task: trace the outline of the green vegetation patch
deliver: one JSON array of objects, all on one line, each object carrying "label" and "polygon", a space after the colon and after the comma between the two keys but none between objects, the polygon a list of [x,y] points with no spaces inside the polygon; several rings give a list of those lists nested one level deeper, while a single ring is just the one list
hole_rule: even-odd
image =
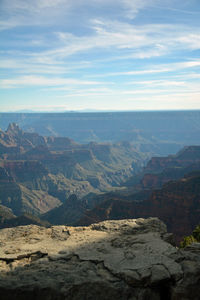
[{"label": "green vegetation patch", "polygon": [[184,237],[183,241],[180,242],[180,247],[183,248],[184,248],[189,245],[196,242],[200,242],[200,225],[198,225],[194,230],[192,233],[192,235]]}]

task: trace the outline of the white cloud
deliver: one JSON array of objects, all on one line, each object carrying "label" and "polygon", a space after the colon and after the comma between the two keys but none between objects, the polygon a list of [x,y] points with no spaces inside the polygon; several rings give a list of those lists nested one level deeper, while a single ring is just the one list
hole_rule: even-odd
[{"label": "white cloud", "polygon": [[[158,9],[167,10],[180,13],[187,14],[195,15],[199,15],[199,12],[197,11],[193,11],[181,9],[180,10],[180,5],[179,7],[179,8],[178,8],[167,6],[155,5],[157,6],[152,5],[151,6],[155,8],[156,7]],[[161,4],[163,4],[162,1]]]},{"label": "white cloud", "polygon": [[71,3],[73,1],[63,0],[14,0],[10,1],[6,0],[1,0],[0,7],[0,15],[1,19],[0,26],[0,30],[4,30],[12,28],[19,26],[36,26],[40,25],[40,26],[49,24],[54,24],[58,21],[60,15],[61,23],[69,10],[69,2]]},{"label": "white cloud", "polygon": [[176,76],[176,77],[188,79],[200,79],[200,73],[196,73],[192,72],[194,73],[190,73],[179,75]]},{"label": "white cloud", "polygon": [[[93,32],[89,35],[81,36],[77,36],[67,32],[57,32],[56,34],[62,46],[57,48],[42,52],[38,59],[50,58],[63,59],[74,54],[88,52],[97,49],[101,49],[101,51],[105,52],[111,49],[114,49],[120,53],[126,58],[129,57],[146,58],[163,55],[168,51],[168,46],[162,43],[164,32],[167,30],[172,32],[172,25],[164,25],[134,26],[126,23],[114,22],[109,22],[98,20],[93,20],[92,25]],[[130,49],[137,52],[130,53]],[[128,56],[125,54],[127,50],[129,52]],[[150,49],[143,49],[147,47]]]},{"label": "white cloud", "polygon": [[157,0],[142,0],[144,1],[138,0],[122,0],[122,2],[126,11],[126,16],[131,19],[132,19],[137,15],[138,11],[152,5],[153,4],[154,4],[159,1]]},{"label": "white cloud", "polygon": [[[140,75],[161,73],[174,72],[180,70],[198,67],[200,66],[200,62],[199,60],[195,60],[193,61],[181,62],[177,63],[161,64],[157,64],[156,68],[152,68],[152,66],[149,66],[148,69],[140,70],[129,71],[123,72],[113,72],[101,74],[96,75],[95,77],[99,77],[116,76],[125,76]],[[132,81],[128,83],[133,83]],[[195,76],[195,74],[192,75]]]},{"label": "white cloud", "polygon": [[[194,39],[191,33],[195,28],[190,28],[177,25],[175,29],[172,24],[150,24],[141,26],[128,24],[128,23],[112,21],[107,21],[100,19],[93,19],[91,25],[92,31],[88,34],[80,36],[67,32],[56,32],[55,34],[58,40],[59,47],[58,47],[41,52],[38,57],[38,53],[32,54],[38,62],[43,61],[50,62],[54,60],[58,62],[65,59],[70,56],[80,54],[87,54],[93,51],[101,51],[107,58],[110,54],[111,60],[116,59],[116,60],[120,59],[137,58],[143,59],[161,56],[183,49],[199,49],[200,44],[200,40]],[[184,29],[186,32],[184,37],[181,35]],[[200,32],[194,35],[200,37]],[[115,56],[109,52],[112,50]],[[194,42],[189,43],[193,38]],[[195,29],[197,31],[200,29]]]},{"label": "white cloud", "polygon": [[40,73],[51,74],[57,74],[68,73],[70,70],[66,68],[61,66],[42,64],[36,64],[29,62],[28,64],[28,62],[24,60],[10,59],[2,59],[0,62],[0,69],[12,69],[19,73],[25,73],[23,74],[30,73],[35,73],[42,74]]},{"label": "white cloud", "polygon": [[99,76],[97,74],[97,77],[111,76],[118,76],[125,75],[123,76],[139,75],[151,74],[167,72],[171,71],[171,69],[170,68],[166,68],[158,67],[157,69],[153,69],[139,70],[134,71],[120,72],[115,72],[104,74],[99,75]]},{"label": "white cloud", "polygon": [[190,49],[194,50],[196,49],[200,49],[200,33],[195,34],[191,33],[187,34],[189,35],[186,35],[178,37],[177,41],[184,45],[185,45]]},{"label": "white cloud", "polygon": [[132,84],[131,88],[128,89],[121,86],[106,87],[102,86],[97,88],[91,88],[86,86],[83,88],[75,89],[77,88],[70,89],[63,87],[56,87],[50,90],[55,92],[62,91],[68,92],[67,93],[59,95],[59,98],[79,98],[84,99],[86,96],[92,98],[97,96],[102,99],[109,97],[109,102],[112,97],[117,99],[119,98],[123,101],[130,98],[130,96],[134,96],[137,99],[148,96],[152,102],[153,97],[165,96],[174,97],[177,95],[183,94],[187,95],[192,94],[196,94],[200,93],[199,83],[188,83],[181,81],[182,82],[177,81],[163,80],[153,80],[151,81],[136,82]]},{"label": "white cloud", "polygon": [[[2,89],[21,88],[20,92],[26,87],[33,91],[38,90],[44,93],[49,90],[62,97],[68,96],[73,98],[75,103],[80,96],[82,100],[95,97],[108,103],[113,96],[113,104],[116,99],[123,99],[134,98],[141,99],[149,96],[152,102],[154,97],[159,97],[164,101],[164,94],[179,98],[177,94],[182,92],[193,97],[192,93],[198,93],[198,84],[200,65],[200,60],[191,57],[197,57],[197,53],[192,50],[200,50],[200,30],[196,23],[188,22],[193,18],[191,13],[186,14],[186,10],[189,0],[179,1],[166,0],[165,3],[167,11],[164,17],[164,11],[158,8],[164,2],[160,0],[46,0],[0,0],[0,30],[9,29],[7,38],[5,33],[1,34],[4,39],[2,46],[0,67],[2,72],[0,82]],[[107,82],[94,81],[98,77]],[[179,10],[177,3],[182,5]],[[12,91],[5,92],[11,95]],[[177,62],[180,58],[184,61]],[[158,24],[159,20],[163,24]]]},{"label": "white cloud", "polygon": [[177,63],[174,64],[175,68],[177,67],[178,68],[188,68],[199,67],[200,65],[200,60],[191,60],[193,61],[189,61]]},{"label": "white cloud", "polygon": [[76,63],[68,63],[67,65],[62,63],[59,64],[52,60],[42,59],[36,59],[36,57],[32,57],[28,58],[19,58],[13,59],[9,58],[3,59],[3,57],[0,61],[0,69],[2,69],[2,72],[6,70],[12,71],[12,73],[17,74],[68,74],[70,73],[71,75],[79,70],[89,68],[92,66],[90,62],[84,62],[84,61]]},{"label": "white cloud", "polygon": [[1,20],[0,23],[0,30],[4,30],[12,28],[17,26],[18,25],[18,21],[17,21],[14,19],[10,19],[8,20]]},{"label": "white cloud", "polygon": [[161,86],[160,87],[164,86],[162,87],[172,87],[185,86],[186,84],[186,82],[184,81],[179,81],[163,80],[149,80],[147,81],[138,81],[140,82],[135,81],[134,84],[146,86],[157,87]]},{"label": "white cloud", "polygon": [[25,86],[56,86],[69,85],[67,86],[76,85],[95,85],[102,84],[102,82],[92,81],[81,80],[68,78],[50,78],[39,76],[22,76],[24,77],[20,77],[12,79],[2,79],[0,80],[0,84],[2,88],[17,88]]},{"label": "white cloud", "polygon": [[12,0],[12,2],[10,1],[5,0],[1,0],[1,8],[5,11],[7,11],[14,14],[18,14],[16,13],[22,14],[25,12],[27,12],[32,13],[37,12],[41,9],[48,8],[54,8],[62,5],[62,7],[72,1],[68,0],[34,0],[36,1],[28,0]]},{"label": "white cloud", "polygon": [[[105,18],[116,18],[120,16],[131,18],[135,17],[139,11],[147,6],[149,1],[151,2],[155,2],[155,0],[142,0],[144,1],[136,0],[81,0],[33,0],[14,0],[10,1],[6,0],[1,0],[0,6],[2,17],[2,22],[4,22],[0,28],[2,30],[8,29],[12,27],[32,25],[63,24],[68,24],[70,19],[70,23],[76,22],[81,20],[83,26],[85,26],[91,18],[97,17],[102,14],[103,14]],[[13,23],[13,17],[15,20]]]}]

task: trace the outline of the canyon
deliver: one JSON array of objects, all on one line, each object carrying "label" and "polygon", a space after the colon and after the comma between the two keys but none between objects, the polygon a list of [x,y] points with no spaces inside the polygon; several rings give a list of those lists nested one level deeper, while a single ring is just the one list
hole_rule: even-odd
[{"label": "canyon", "polygon": [[200,200],[199,184],[200,176],[200,146],[186,146],[176,153],[165,156],[153,156],[150,160],[150,152],[140,152],[132,142],[101,143],[91,142],[87,144],[80,144],[67,137],[43,136],[36,133],[23,131],[16,123],[10,123],[6,131],[1,130],[0,137],[0,228],[32,224],[46,226],[51,224],[58,225],[84,226],[105,220],[135,218],[157,217],[165,222],[169,231],[174,233],[176,243],[178,244],[184,236],[189,234],[199,224]]},{"label": "canyon", "polygon": [[7,131],[0,131],[0,194],[1,204],[12,209],[14,214],[19,215],[25,212],[38,215],[47,211],[59,205],[67,199],[70,195],[75,194],[80,197],[92,192],[97,193],[113,189],[118,187],[141,168],[148,155],[139,152],[129,143],[103,144],[91,143],[84,145],[79,144],[68,138],[52,137],[45,137],[41,136],[36,133],[30,133],[22,131],[17,124],[13,123],[9,125]]},{"label": "canyon", "polygon": [[[200,147],[197,143],[181,147],[182,142],[172,143],[144,140],[143,134],[137,132],[135,141],[92,141],[82,144],[68,137],[55,135],[47,136],[30,131],[24,131],[15,123],[9,123],[7,130],[0,130],[0,295],[5,300],[36,300],[120,299],[135,300],[198,300],[200,279],[200,243],[194,243],[184,248],[177,247],[184,236],[189,235],[200,222]],[[173,148],[172,154],[164,152]],[[170,146],[163,151],[164,144]]]}]

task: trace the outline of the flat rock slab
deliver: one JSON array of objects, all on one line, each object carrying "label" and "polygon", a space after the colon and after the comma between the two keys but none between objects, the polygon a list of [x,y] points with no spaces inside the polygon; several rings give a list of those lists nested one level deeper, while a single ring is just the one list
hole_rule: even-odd
[{"label": "flat rock slab", "polygon": [[22,299],[52,300],[77,299],[110,299],[127,299],[131,300],[150,299],[183,300],[190,299],[195,300],[199,299],[200,273],[200,246],[196,244],[183,251],[176,248],[169,242],[170,236],[167,232],[165,224],[155,217],[150,219],[138,219],[106,221],[86,227],[55,226],[46,228],[33,225],[10,228],[0,230],[0,299],[9,300]]}]

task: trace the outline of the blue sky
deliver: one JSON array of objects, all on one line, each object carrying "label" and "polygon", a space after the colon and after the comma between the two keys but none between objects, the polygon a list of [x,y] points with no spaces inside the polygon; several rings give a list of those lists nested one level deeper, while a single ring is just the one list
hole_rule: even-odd
[{"label": "blue sky", "polygon": [[30,110],[41,111],[92,110],[149,110],[200,109],[200,0],[194,0],[28,0],[0,0],[0,111]]}]

